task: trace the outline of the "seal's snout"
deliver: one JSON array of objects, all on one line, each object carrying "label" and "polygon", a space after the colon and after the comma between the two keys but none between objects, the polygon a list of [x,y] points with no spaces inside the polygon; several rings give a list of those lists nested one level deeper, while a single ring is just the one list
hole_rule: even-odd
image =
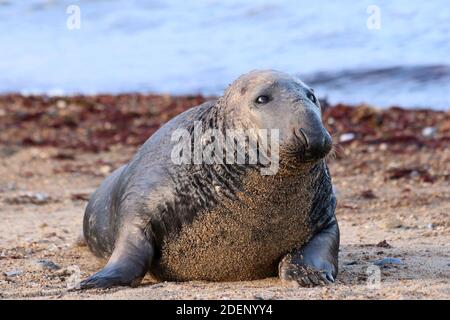
[{"label": "seal's snout", "polygon": [[296,135],[303,147],[301,151],[301,155],[303,160],[307,162],[320,159],[324,157],[331,151],[332,145],[332,141],[331,137],[324,127],[314,129],[300,128]]}]

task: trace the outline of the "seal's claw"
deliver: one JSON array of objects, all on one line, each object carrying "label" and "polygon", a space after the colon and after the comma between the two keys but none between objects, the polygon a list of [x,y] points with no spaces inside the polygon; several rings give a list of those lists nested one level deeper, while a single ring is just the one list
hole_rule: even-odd
[{"label": "seal's claw", "polygon": [[112,281],[108,278],[94,275],[80,282],[79,289],[81,290],[97,288],[108,288],[114,285],[111,283],[116,281]]},{"label": "seal's claw", "polygon": [[333,276],[330,272],[327,272],[326,275],[327,280],[331,282],[332,283],[336,282],[335,281],[334,277]]},{"label": "seal's claw", "polygon": [[311,266],[305,265],[298,265],[291,263],[288,256],[287,259],[283,259],[280,263],[279,270],[279,276],[282,281],[293,281],[297,282],[301,286],[306,287],[310,287],[322,285],[326,285],[334,282],[334,279],[330,273],[323,271]]},{"label": "seal's claw", "polygon": [[[300,285],[304,287],[310,287],[330,284],[333,281],[330,281],[322,270],[315,269],[314,267],[306,266],[302,266],[292,265],[292,267],[297,269],[296,276],[286,279],[291,281],[296,281]],[[282,280],[287,280],[285,279],[282,278]]]},{"label": "seal's claw", "polygon": [[121,281],[117,278],[104,276],[96,274],[95,274],[80,282],[79,289],[81,290],[97,288],[106,289],[115,286],[120,285]]}]

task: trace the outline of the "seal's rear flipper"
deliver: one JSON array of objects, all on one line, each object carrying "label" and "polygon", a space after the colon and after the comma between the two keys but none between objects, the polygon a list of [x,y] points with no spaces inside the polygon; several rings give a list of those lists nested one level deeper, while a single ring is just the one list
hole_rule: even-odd
[{"label": "seal's rear flipper", "polygon": [[107,264],[103,269],[84,280],[80,284],[79,289],[102,288],[107,288],[117,286],[135,286],[139,285],[149,268],[153,255],[153,247],[141,230],[130,230],[128,229],[125,235],[118,238],[115,248]]}]

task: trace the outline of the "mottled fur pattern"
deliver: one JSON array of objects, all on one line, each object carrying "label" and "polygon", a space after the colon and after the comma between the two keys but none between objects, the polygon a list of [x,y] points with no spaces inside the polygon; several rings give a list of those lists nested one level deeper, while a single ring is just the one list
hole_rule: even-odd
[{"label": "mottled fur pattern", "polygon": [[[324,212],[323,206],[330,203],[331,182],[325,164],[321,163],[299,169],[297,173],[282,169],[276,176],[261,176],[257,170],[249,170],[233,183],[233,189],[238,191],[231,196],[228,194],[229,186],[225,186],[227,193],[223,194],[220,181],[206,177],[205,172],[196,172],[197,178],[185,179],[199,182],[187,185],[187,190],[208,189],[205,193],[198,196],[199,209],[211,206],[207,209],[199,210],[192,223],[184,224],[181,229],[167,235],[163,242],[161,258],[155,260],[155,275],[163,279],[176,280],[210,280],[215,281],[257,279],[275,275],[278,263],[282,256],[300,247],[309,240],[312,235],[323,226],[330,217],[319,215]],[[216,199],[205,204],[202,199]],[[190,201],[197,202],[195,197]]]},{"label": "mottled fur pattern", "polygon": [[[147,271],[163,280],[238,280],[262,278],[276,274],[279,261],[287,254],[291,253],[296,264],[301,265],[303,260],[302,250],[309,253],[305,256],[311,265],[324,271],[328,279],[333,279],[337,272],[337,250],[339,236],[334,214],[336,203],[332,188],[330,175],[324,159],[330,148],[325,143],[329,137],[320,120],[320,107],[305,98],[310,92],[304,84],[286,75],[270,71],[248,74],[237,80],[219,100],[208,102],[178,115],[159,130],[144,144],[128,164],[118,169],[106,179],[90,199],[84,218],[84,234],[90,248],[96,255],[111,258],[105,268],[82,282],[82,288],[137,284]],[[182,128],[192,133],[194,121],[200,121],[204,129],[217,129],[221,132],[231,129],[282,127],[279,171],[273,176],[260,175],[261,162],[254,165],[228,164],[194,164],[174,165],[171,160],[172,141],[171,134],[174,130]],[[269,109],[244,109],[241,100],[252,98],[259,91],[278,95],[285,110]],[[309,135],[302,140],[296,132],[300,125]],[[290,265],[282,265],[283,274],[289,274]],[[328,236],[321,231],[327,229]]]}]

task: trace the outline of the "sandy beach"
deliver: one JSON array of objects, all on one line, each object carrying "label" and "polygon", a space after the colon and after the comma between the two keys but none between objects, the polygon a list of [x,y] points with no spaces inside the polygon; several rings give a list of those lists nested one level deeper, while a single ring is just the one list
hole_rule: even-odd
[{"label": "sandy beach", "polygon": [[[399,108],[381,109],[366,105],[353,106],[324,104],[324,121],[333,137],[337,151],[328,160],[338,199],[337,216],[341,230],[340,272],[336,282],[326,287],[304,288],[282,283],[276,278],[247,282],[219,283],[196,282],[176,283],[157,283],[148,275],[138,288],[117,288],[105,290],[69,291],[66,284],[77,277],[83,278],[100,269],[106,263],[94,257],[80,240],[83,212],[90,194],[111,171],[128,161],[139,146],[164,123],[177,114],[208,99],[201,96],[170,96],[125,94],[115,95],[58,97],[7,95],[0,97],[0,299],[293,299],[450,299],[450,111],[408,110]],[[379,272],[380,285],[373,283],[372,272]]]}]

